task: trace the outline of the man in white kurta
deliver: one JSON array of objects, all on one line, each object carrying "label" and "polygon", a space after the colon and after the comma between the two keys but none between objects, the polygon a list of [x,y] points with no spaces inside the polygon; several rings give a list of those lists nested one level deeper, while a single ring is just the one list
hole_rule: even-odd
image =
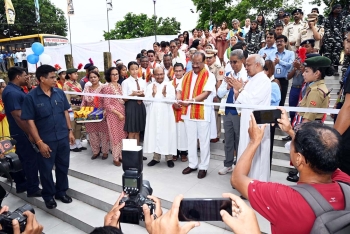
[{"label": "man in white kurta", "polygon": [[[174,107],[175,120],[176,124],[177,134],[177,155],[173,157],[173,161],[177,161],[177,160],[179,156],[181,157],[181,161],[184,162],[188,161],[188,141],[185,124],[182,118],[181,117],[181,107],[178,103],[174,103],[173,107]],[[175,78],[169,84],[173,85],[173,86],[176,90],[180,84],[181,87],[184,73],[184,67],[182,63],[176,63],[174,64],[174,68]]]},{"label": "man in white kurta", "polygon": [[[249,78],[248,82],[244,85],[245,83],[233,80],[233,86],[235,90],[235,94],[236,104],[256,105],[265,106],[270,106],[271,98],[271,81],[264,73],[263,69],[265,62],[260,55],[255,54],[249,56],[246,62],[246,68]],[[267,125],[263,139],[254,157],[250,171],[249,176],[251,178],[262,181],[269,181],[270,175],[270,127]],[[248,132],[250,116],[253,110],[251,109],[242,109],[241,116],[240,139],[238,150],[238,160],[248,145],[250,140]]]},{"label": "man in white kurta", "polygon": [[[213,101],[212,93],[216,93],[216,87],[215,89],[216,80],[214,75],[205,69],[204,63],[205,61],[205,56],[202,52],[197,52],[193,55],[192,64],[192,69],[191,73],[186,73],[183,79],[182,85],[178,87],[177,100],[183,100],[179,102],[186,112],[182,117],[184,120],[186,128],[188,141],[188,148],[189,166],[183,170],[182,174],[188,174],[199,169],[197,178],[201,179],[205,177],[209,166],[210,156],[210,135],[211,131],[210,126],[211,117],[213,109],[211,105],[204,105],[200,112],[203,114],[203,118],[192,117],[199,113],[194,113],[191,105],[182,101],[201,102],[208,102],[212,103]],[[198,161],[197,148],[197,139],[199,139],[200,147],[200,152],[201,162]],[[197,84],[202,84],[202,90],[196,91],[199,93],[194,93],[196,83]],[[187,75],[191,75],[190,83],[190,87],[186,86]],[[185,98],[186,91],[189,91],[187,96]],[[201,106],[197,104],[196,107]],[[205,80],[207,82],[201,82]]]},{"label": "man in white kurta", "polygon": [[[143,149],[145,153],[154,153],[153,160],[148,163],[148,166],[153,166],[159,163],[162,155],[165,155],[168,167],[173,168],[174,164],[171,157],[177,153],[176,131],[176,127],[174,113],[172,107],[172,102],[157,102],[145,101],[145,105],[147,106],[147,112],[145,133],[144,140]],[[162,99],[170,101],[175,101],[175,90],[173,86],[168,83],[164,82],[164,73],[163,69],[159,67],[154,69],[155,82],[147,86],[145,96],[146,98],[155,99]]]}]

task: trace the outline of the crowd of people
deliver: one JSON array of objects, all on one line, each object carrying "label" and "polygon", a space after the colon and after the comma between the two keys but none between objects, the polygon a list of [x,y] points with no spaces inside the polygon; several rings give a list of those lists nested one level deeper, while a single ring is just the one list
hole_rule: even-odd
[{"label": "crowd of people", "polygon": [[[337,4],[332,7],[329,17],[321,17],[315,7],[305,20],[302,9],[295,9],[291,14],[281,9],[272,29],[267,29],[263,15],[259,14],[256,19],[246,19],[242,28],[238,19],[232,19],[232,29],[228,29],[227,23],[204,30],[194,29],[191,35],[186,31],[170,42],[155,42],[152,49],[145,49],[135,56],[135,60],[124,64],[121,60],[104,72],[105,85],[101,81],[100,73],[91,61],[85,65],[86,76],[78,80],[78,69],[72,68],[64,70],[57,66],[43,65],[37,68],[36,75],[39,84],[35,87],[30,84],[28,73],[19,65],[8,69],[9,84],[0,79],[0,88],[4,113],[2,124],[17,141],[16,151],[23,165],[23,171],[13,173],[17,193],[26,192],[28,197],[43,197],[47,208],[52,209],[57,206],[55,199],[71,204],[72,198],[67,195],[69,159],[70,152],[78,153],[88,149],[82,145],[82,130],[86,130],[91,150],[91,160],[101,157],[105,161],[111,150],[114,165],[119,167],[123,164],[122,139],[135,139],[138,145],[143,145],[143,153],[153,153],[153,158],[146,164],[151,167],[160,163],[163,154],[169,168],[173,168],[176,161],[189,162],[181,173],[185,175],[198,171],[197,178],[202,179],[206,177],[210,161],[210,145],[220,140],[222,119],[225,134],[225,159],[218,173],[222,175],[232,172],[231,185],[251,202],[253,208],[270,221],[273,233],[309,233],[316,216],[298,192],[287,186],[266,182],[270,180],[274,133],[277,126],[289,135],[282,140],[289,141],[291,163],[296,169],[290,172],[287,179],[291,181],[310,184],[328,200],[335,199],[331,204],[337,211],[345,208],[345,202],[341,188],[335,181],[350,182],[349,140],[350,136],[350,99],[349,64],[350,46],[350,8],[343,12],[341,6]],[[283,107],[279,124],[272,124],[259,127],[252,116],[252,110],[226,106],[232,104],[271,106],[284,106],[289,88],[289,106],[313,108],[329,108],[330,92],[324,81],[326,76],[339,76],[340,54],[343,49],[345,55],[343,66],[343,84],[335,108],[342,108],[335,120],[335,129],[322,125],[327,115],[322,113],[300,112],[287,114]],[[72,112],[91,106],[104,110],[104,119],[97,123],[77,123]],[[228,214],[222,213],[224,221],[235,230],[235,226]],[[239,209],[236,216],[240,216],[239,199],[226,194],[234,200],[232,205]],[[151,231],[156,220],[146,220],[147,230]],[[129,98],[112,98],[107,95],[122,95]],[[56,184],[53,180],[52,170],[55,165]],[[38,171],[43,190],[39,188]],[[105,97],[91,96],[104,93]],[[295,22],[289,22],[292,16]],[[288,84],[292,78],[292,87]]]}]

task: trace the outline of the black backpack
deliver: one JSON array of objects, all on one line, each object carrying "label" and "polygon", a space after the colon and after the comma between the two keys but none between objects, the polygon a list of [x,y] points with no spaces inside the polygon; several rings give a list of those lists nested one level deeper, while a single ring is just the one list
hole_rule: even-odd
[{"label": "black backpack", "polygon": [[350,186],[344,183],[338,182],[342,189],[344,195],[345,205],[345,210],[334,210],[330,204],[314,187],[308,184],[301,184],[294,186],[290,186],[295,190],[301,194],[308,203],[314,212],[316,217],[314,224],[310,233],[313,234],[350,234]]}]

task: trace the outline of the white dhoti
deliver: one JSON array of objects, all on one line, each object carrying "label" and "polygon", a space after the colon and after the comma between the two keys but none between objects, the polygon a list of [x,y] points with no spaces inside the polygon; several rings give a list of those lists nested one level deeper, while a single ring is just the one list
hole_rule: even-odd
[{"label": "white dhoti", "polygon": [[186,130],[185,123],[181,121],[177,123],[176,122],[177,134],[177,150],[182,151],[187,151],[188,149],[188,140]]},{"label": "white dhoti", "polygon": [[[204,121],[200,121],[184,120],[188,141],[188,151],[189,163],[189,167],[193,169],[197,168],[200,170],[207,170],[209,166],[210,158],[210,133],[211,131],[210,126],[210,122]],[[200,155],[201,161],[200,164],[198,160],[197,147],[197,139],[199,139],[200,145]]]},{"label": "white dhoti", "polygon": [[[266,181],[266,182],[270,180],[270,127],[268,124],[265,130],[264,135],[262,141],[255,154],[253,159],[248,177],[257,180],[262,181]],[[250,115],[253,111],[249,109],[243,109],[241,115],[240,140],[238,150],[238,161],[241,156],[247,147],[250,140],[248,132],[249,127]]]}]

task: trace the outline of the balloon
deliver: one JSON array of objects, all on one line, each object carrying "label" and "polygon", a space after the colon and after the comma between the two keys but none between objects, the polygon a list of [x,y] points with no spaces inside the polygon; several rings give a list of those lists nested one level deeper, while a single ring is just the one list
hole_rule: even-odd
[{"label": "balloon", "polygon": [[50,55],[46,54],[41,54],[39,57],[39,61],[40,61],[42,65],[47,64],[47,65],[50,64],[52,59],[51,59]]},{"label": "balloon", "polygon": [[36,42],[34,43],[33,43],[31,48],[32,48],[33,53],[38,56],[40,56],[44,51],[44,47],[41,43],[37,42]]},{"label": "balloon", "polygon": [[39,56],[35,55],[36,54],[32,54],[27,57],[27,62],[31,64],[37,64],[39,61]]}]

